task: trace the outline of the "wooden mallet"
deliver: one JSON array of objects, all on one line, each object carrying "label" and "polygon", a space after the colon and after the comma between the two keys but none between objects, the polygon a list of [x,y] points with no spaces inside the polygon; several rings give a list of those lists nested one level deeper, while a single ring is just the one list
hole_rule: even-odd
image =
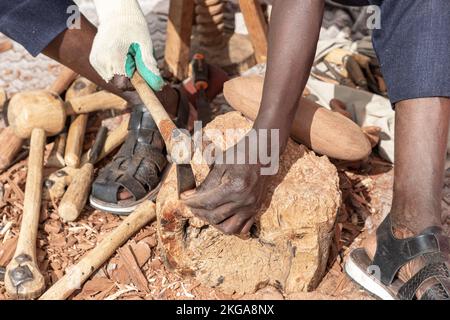
[{"label": "wooden mallet", "polygon": [[47,136],[57,135],[64,128],[66,116],[62,101],[56,93],[41,91],[31,91],[17,94],[11,99],[8,111],[8,119],[11,126],[17,136],[23,139],[31,137],[29,158],[24,200],[21,228],[15,253],[6,270],[5,281],[5,287],[8,293],[15,297],[26,299],[33,299],[40,295],[45,288],[44,278],[39,270],[36,258],[36,243],[41,204],[43,169],[44,150]]}]

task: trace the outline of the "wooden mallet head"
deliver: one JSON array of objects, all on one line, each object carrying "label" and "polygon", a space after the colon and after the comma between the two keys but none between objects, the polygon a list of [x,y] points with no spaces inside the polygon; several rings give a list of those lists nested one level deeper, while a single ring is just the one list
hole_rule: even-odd
[{"label": "wooden mallet head", "polygon": [[63,102],[58,95],[49,91],[40,90],[42,91],[31,91],[19,93],[13,96],[9,104],[8,111],[8,120],[16,135],[24,139],[30,138],[33,129],[40,129],[44,130],[47,136],[52,136],[61,132],[65,126],[66,114]]}]

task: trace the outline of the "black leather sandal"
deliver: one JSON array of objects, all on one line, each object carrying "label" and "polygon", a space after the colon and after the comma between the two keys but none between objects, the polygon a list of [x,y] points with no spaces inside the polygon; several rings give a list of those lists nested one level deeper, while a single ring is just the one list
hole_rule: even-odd
[{"label": "black leather sandal", "polygon": [[[352,251],[345,265],[345,271],[352,279],[372,294],[384,300],[411,300],[417,298],[424,300],[450,300],[450,238],[445,235],[441,227],[430,227],[417,236],[404,239],[396,239],[393,233],[390,215],[388,215],[377,230],[377,250],[372,262],[369,258],[365,250],[361,248]],[[404,283],[397,277],[399,270],[407,263],[422,256],[425,266]],[[420,288],[421,297],[416,297]]]},{"label": "black leather sandal", "polygon": [[[97,209],[119,215],[128,215],[142,202],[148,199],[154,200],[159,190],[167,165],[166,152],[164,142],[153,119],[144,105],[134,107],[130,117],[129,134],[125,142],[111,162],[104,168],[100,172],[92,187],[90,199],[90,205]],[[189,115],[189,103],[184,95],[177,89],[179,95],[178,116],[175,121],[178,127],[186,127]],[[132,197],[125,200],[120,200],[119,195],[122,191],[127,191]]]}]

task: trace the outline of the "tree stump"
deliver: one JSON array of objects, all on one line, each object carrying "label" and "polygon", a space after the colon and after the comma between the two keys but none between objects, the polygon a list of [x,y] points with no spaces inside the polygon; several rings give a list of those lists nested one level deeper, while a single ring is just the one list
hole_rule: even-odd
[{"label": "tree stump", "polygon": [[[325,156],[319,157],[305,147],[290,140],[280,162],[278,174],[270,177],[262,208],[249,240],[223,234],[213,227],[206,224],[193,216],[189,209],[178,200],[175,167],[171,168],[167,178],[159,193],[157,201],[158,234],[161,253],[167,267],[181,275],[193,276],[203,284],[217,288],[226,293],[252,293],[266,286],[273,286],[287,293],[312,290],[319,284],[325,270],[337,212],[341,204],[341,199],[337,170]],[[231,112],[216,118],[205,129],[218,129],[223,133],[225,129],[243,129],[242,134],[251,128],[252,123],[237,112]],[[198,184],[208,173],[208,166],[199,164],[193,166]]]}]

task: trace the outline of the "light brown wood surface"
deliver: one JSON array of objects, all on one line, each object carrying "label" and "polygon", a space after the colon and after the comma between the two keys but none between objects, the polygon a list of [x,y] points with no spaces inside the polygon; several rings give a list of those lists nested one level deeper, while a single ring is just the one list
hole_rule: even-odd
[{"label": "light brown wood surface", "polygon": [[[0,172],[6,169],[12,162],[21,149],[23,144],[23,139],[16,136],[12,128],[7,127],[0,131]],[[4,90],[0,90],[0,108],[3,113],[4,106],[7,101],[7,95]]]},{"label": "light brown wood surface", "polygon": [[62,66],[62,70],[57,78],[49,88],[49,90],[54,92],[60,95],[68,88],[77,77],[78,76],[75,72],[68,68],[64,66]]},{"label": "light brown wood surface", "polygon": [[267,47],[268,41],[267,37],[268,31],[268,27],[262,10],[261,5],[258,0],[240,0],[239,2],[240,8],[244,18],[249,34],[252,43],[255,51],[255,56],[258,63],[262,63],[266,62],[267,58]]},{"label": "light brown wood surface", "polygon": [[[38,267],[36,259],[36,244],[41,204],[42,186],[42,180],[43,176],[42,172],[44,151],[46,135],[44,129],[33,129],[30,145],[30,154],[28,164],[23,213],[19,237],[14,257],[8,265],[6,270],[5,281],[5,287],[8,293],[13,296],[24,299],[33,299],[40,295],[45,288],[44,279]],[[12,283],[8,275],[19,267],[27,266],[32,274],[33,279],[21,284],[16,288]]]},{"label": "light brown wood surface", "polygon": [[[97,160],[97,162],[101,160],[108,155],[122,144],[123,144],[126,139],[128,135],[128,131],[129,119],[124,119],[120,125],[109,133],[105,141],[104,145],[100,154]],[[87,164],[90,154],[90,149],[85,153],[84,153],[81,159],[81,165]]]},{"label": "light brown wood surface", "polygon": [[46,162],[46,167],[51,168],[61,168],[65,166],[64,155],[67,139],[67,133],[65,132],[61,132],[55,139],[55,141],[51,152]]},{"label": "light brown wood surface", "polygon": [[[89,114],[80,114],[74,117],[67,133],[67,142],[64,157],[65,164],[70,167],[78,168],[80,164],[80,161]],[[78,78],[69,88],[66,94],[66,101],[79,97],[86,96],[93,93],[97,90],[97,85],[84,78]]]},{"label": "light brown wood surface", "polygon": [[158,99],[153,91],[139,74],[137,71],[132,78],[131,81],[133,85],[138,93],[141,99],[146,106],[155,122],[162,136],[169,154],[172,149],[172,134],[177,128],[171,119],[164,107]]},{"label": "light brown wood surface", "polygon": [[11,127],[6,127],[0,134],[0,172],[6,169],[12,162],[21,149],[24,141],[24,139],[20,138],[16,135]]},{"label": "light brown wood surface", "polygon": [[[354,161],[363,159],[369,155],[371,151],[371,145],[359,126],[349,119],[340,114],[326,109],[306,98],[302,98],[294,119],[291,131],[291,135],[296,141],[305,145],[320,154],[326,155],[336,159]],[[224,88],[224,93],[225,97],[232,107],[238,111],[242,112],[245,116],[252,120],[256,118],[260,107],[263,89],[264,78],[260,76],[244,77],[236,78],[225,83]]]},{"label": "light brown wood surface", "polygon": [[114,230],[104,237],[102,241],[91,251],[87,254],[75,265],[67,269],[67,273],[60,279],[46,292],[40,298],[40,300],[63,300],[68,298],[75,290],[79,289],[84,282],[110,257],[111,257],[118,248],[133,235],[142,228],[156,218],[155,208],[155,204],[149,200],[143,203],[130,215]]},{"label": "light brown wood surface", "polygon": [[43,128],[48,136],[56,135],[62,131],[65,125],[66,115],[64,110],[63,103],[59,96],[52,92],[40,90],[41,91],[32,91],[22,92],[14,95],[10,101],[8,109],[8,120],[16,135],[24,139],[29,138],[34,128]]},{"label": "light brown wood surface", "polygon": [[122,111],[127,108],[127,101],[118,96],[113,94],[106,91],[101,91],[85,96],[75,97],[65,102],[65,106],[67,115],[71,115],[101,111],[113,109],[115,110]]},{"label": "light brown wood surface", "polygon": [[168,20],[165,53],[165,63],[169,70],[177,79],[182,80],[188,77],[189,71],[189,54],[193,21],[194,17],[194,0],[170,0],[169,18]]},{"label": "light brown wood surface", "polygon": [[73,178],[59,205],[58,212],[63,221],[68,222],[74,221],[78,218],[86,204],[89,193],[93,179],[94,175],[94,166],[90,163],[86,163],[78,170],[76,174]]}]

